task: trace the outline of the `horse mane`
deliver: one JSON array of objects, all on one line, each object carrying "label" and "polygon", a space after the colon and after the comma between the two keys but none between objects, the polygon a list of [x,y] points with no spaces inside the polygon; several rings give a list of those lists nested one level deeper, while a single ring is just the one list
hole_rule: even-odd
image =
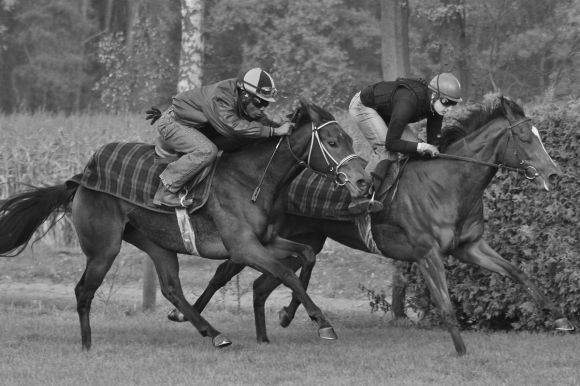
[{"label": "horse mane", "polygon": [[466,106],[460,109],[450,117],[451,121],[443,127],[439,145],[441,151],[444,152],[448,146],[460,139],[468,135],[492,120],[499,117],[507,117],[505,107],[510,110],[516,115],[525,116],[523,108],[514,101],[498,93],[485,95],[483,102]]},{"label": "horse mane", "polygon": [[312,103],[301,101],[300,105],[292,115],[295,126],[300,126],[306,123],[312,122],[317,126],[324,122],[332,121],[336,119],[332,114],[321,107]]}]

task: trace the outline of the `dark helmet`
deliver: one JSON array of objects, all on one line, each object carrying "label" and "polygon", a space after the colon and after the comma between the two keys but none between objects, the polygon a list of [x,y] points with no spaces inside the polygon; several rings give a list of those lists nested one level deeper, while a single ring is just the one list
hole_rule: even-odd
[{"label": "dark helmet", "polygon": [[428,88],[435,92],[437,97],[443,97],[455,102],[462,102],[461,93],[461,86],[459,80],[453,75],[449,73],[442,73],[435,76],[430,82]]},{"label": "dark helmet", "polygon": [[269,102],[276,102],[277,90],[275,86],[274,81],[270,74],[260,68],[252,68],[243,75],[238,81],[238,87],[247,92]]}]

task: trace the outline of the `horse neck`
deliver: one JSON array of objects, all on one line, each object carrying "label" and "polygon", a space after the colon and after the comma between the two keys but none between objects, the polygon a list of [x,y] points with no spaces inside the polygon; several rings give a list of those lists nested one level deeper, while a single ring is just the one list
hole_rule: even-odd
[{"label": "horse neck", "polygon": [[[262,176],[265,175],[260,188],[260,196],[272,197],[283,187],[293,180],[303,168],[294,157],[292,153],[304,160],[309,150],[311,132],[308,124],[296,129],[288,139],[284,137],[277,137],[255,143],[234,153],[227,155],[223,167],[229,175],[235,175],[236,184],[245,186],[249,189],[256,188]],[[279,140],[283,141],[277,146]]]},{"label": "horse neck", "polygon": [[[494,163],[502,162],[503,155],[507,144],[507,130],[501,127],[498,129],[503,119],[496,118],[484,126],[452,144],[447,148],[446,153],[460,156],[469,157],[480,161]],[[509,123],[506,123],[506,128]]]},{"label": "horse neck", "polygon": [[[507,135],[507,131],[502,127],[499,119],[495,119],[472,133],[450,145],[444,153],[467,158],[488,163],[498,164],[502,162],[505,152],[508,140]],[[473,162],[450,160],[450,168],[456,168],[457,170],[450,174],[464,180],[467,174],[471,180],[467,183],[464,181],[458,181],[466,189],[481,191],[482,195],[484,190],[497,172],[498,168]]]}]

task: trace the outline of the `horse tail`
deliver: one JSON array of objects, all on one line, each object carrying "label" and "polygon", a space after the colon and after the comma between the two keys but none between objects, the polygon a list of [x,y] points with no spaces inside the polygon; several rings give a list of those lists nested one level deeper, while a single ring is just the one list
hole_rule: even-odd
[{"label": "horse tail", "polygon": [[[34,186],[32,190],[9,197],[8,199],[0,202],[0,256],[15,256],[21,253],[28,244],[34,233],[54,211],[60,208],[64,212],[69,204],[72,200],[79,185],[72,185],[68,186],[63,184],[54,186],[39,188]],[[47,231],[53,227],[60,218],[60,217],[53,218]]]}]

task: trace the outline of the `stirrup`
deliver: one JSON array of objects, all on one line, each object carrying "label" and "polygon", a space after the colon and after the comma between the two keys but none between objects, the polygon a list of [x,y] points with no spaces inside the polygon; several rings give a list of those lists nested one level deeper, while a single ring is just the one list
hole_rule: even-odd
[{"label": "stirrup", "polygon": [[180,191],[178,194],[180,204],[183,208],[187,208],[189,206],[193,203],[193,200],[191,199],[187,199],[187,197],[189,193],[189,192],[186,188],[182,190],[184,191]]}]

